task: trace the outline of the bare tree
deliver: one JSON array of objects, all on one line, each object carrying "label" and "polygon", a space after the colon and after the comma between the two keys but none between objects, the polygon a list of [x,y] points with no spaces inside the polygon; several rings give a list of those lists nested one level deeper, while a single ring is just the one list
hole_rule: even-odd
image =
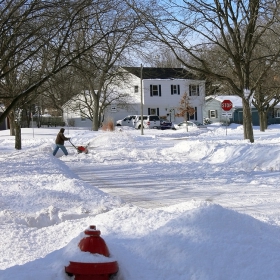
[{"label": "bare tree", "polygon": [[[267,41],[265,36],[273,30],[276,34],[278,30],[274,29],[278,23],[279,8],[278,1],[254,0],[237,1],[233,0],[213,1],[200,0],[182,1],[175,1],[170,0],[161,2],[159,6],[151,10],[141,7],[142,3],[140,4],[135,1],[129,1],[132,7],[137,13],[140,19],[144,19],[146,27],[156,40],[169,47],[180,62],[187,68],[200,73],[213,80],[221,81],[229,86],[235,94],[241,97],[243,102],[244,122],[244,138],[254,142],[252,123],[249,101],[264,77],[275,61],[279,58],[280,50],[280,37],[277,33],[273,47]],[[259,60],[267,60],[266,66],[259,71],[256,66]],[[265,56],[256,50],[260,45],[267,50]],[[259,73],[252,80],[252,74],[255,70]]]},{"label": "bare tree", "polygon": [[183,64],[179,61],[171,50],[165,46],[161,47],[157,47],[151,52],[155,55],[152,55],[150,51],[148,53],[144,52],[143,51],[141,57],[143,57],[143,63],[146,64],[150,65],[151,67],[166,68],[181,68]]},{"label": "bare tree", "polygon": [[178,113],[175,115],[179,117],[184,117],[186,124],[186,129],[188,132],[188,127],[187,122],[189,119],[189,117],[194,115],[195,113],[195,109],[191,106],[189,97],[187,93],[184,93],[180,100],[180,103],[178,109],[177,107]]},{"label": "bare tree", "polygon": [[[108,12],[107,4],[112,6],[112,1],[103,0],[99,1],[80,0],[66,2],[62,0],[52,2],[37,0],[8,1],[0,1],[0,33],[1,37],[0,48],[0,79],[2,86],[0,89],[0,100],[5,100],[5,110],[0,117],[0,122],[4,120],[15,108],[20,106],[21,102],[34,95],[35,92],[42,93],[40,87],[62,70],[68,67],[74,61],[102,42],[105,37],[118,32],[122,33],[126,33],[126,26],[109,26],[101,32],[96,27],[96,22]],[[8,92],[2,89],[7,85],[5,80],[11,73],[20,72],[22,68],[30,70],[36,63],[39,70],[30,83],[19,91]],[[83,40],[78,46],[74,46],[74,42],[81,29],[89,34],[95,33],[93,39],[89,41]]]},{"label": "bare tree", "polygon": [[62,116],[63,111],[62,107],[65,103],[84,89],[83,85],[79,78],[79,77],[72,67],[67,67],[48,80],[42,87],[42,95],[34,101],[39,105],[39,104],[48,109],[51,110],[53,115]]},{"label": "bare tree", "polygon": [[[131,14],[129,7],[125,5],[123,1],[115,1],[107,6],[108,12],[107,17],[98,16],[95,25],[95,29],[99,30],[100,34],[104,35],[101,43],[97,46],[89,51],[82,57],[72,63],[84,86],[84,94],[77,96],[79,105],[76,110],[82,111],[84,116],[92,120],[92,130],[98,130],[103,112],[114,100],[123,99],[124,95],[112,90],[112,85],[116,85],[122,77],[123,73],[115,70],[124,62],[127,51],[136,45],[139,38],[135,37],[134,33],[138,26],[138,23],[135,19],[134,14]],[[95,40],[94,34],[88,34],[85,36],[82,31],[76,45],[80,44],[82,40],[91,41]],[[115,32],[105,36],[107,32],[108,28],[113,28],[118,29],[122,28],[126,26],[125,32]]]},{"label": "bare tree", "polygon": [[263,82],[264,83],[260,84],[256,91],[254,95],[254,99],[252,99],[252,103],[258,111],[259,117],[260,127],[260,131],[265,131],[265,129],[267,129],[268,122],[267,124],[268,116],[268,115],[280,101],[280,83],[278,74],[276,72],[273,76],[273,73],[269,73],[272,75],[267,76]]}]

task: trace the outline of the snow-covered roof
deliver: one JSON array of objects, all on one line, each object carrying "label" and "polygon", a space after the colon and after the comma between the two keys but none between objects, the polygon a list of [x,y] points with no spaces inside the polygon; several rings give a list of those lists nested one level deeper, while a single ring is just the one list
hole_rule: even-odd
[{"label": "snow-covered roof", "polygon": [[240,107],[244,106],[242,104],[242,100],[239,96],[231,95],[214,96],[212,95],[213,96],[208,96],[206,97],[206,101],[213,99],[217,100],[218,101],[223,102],[225,100],[230,100],[232,103],[234,108],[235,107]]},{"label": "snow-covered roof", "polygon": [[221,102],[223,102],[225,100],[230,100],[232,103],[234,108],[235,107],[240,107],[244,106],[242,104],[242,99],[238,96],[228,95],[224,95],[226,96],[217,96],[217,98],[216,99]]}]

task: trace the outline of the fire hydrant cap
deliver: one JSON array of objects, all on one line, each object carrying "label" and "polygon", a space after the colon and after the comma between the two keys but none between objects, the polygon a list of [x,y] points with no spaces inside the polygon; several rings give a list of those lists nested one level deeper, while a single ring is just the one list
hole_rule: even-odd
[{"label": "fire hydrant cap", "polygon": [[84,233],[89,236],[83,238],[79,243],[79,245],[78,245],[81,250],[81,251],[93,253],[93,254],[96,253],[109,257],[109,251],[105,242],[101,236],[100,237],[101,232],[100,231],[95,229],[95,226],[91,226],[90,229],[85,230]]},{"label": "fire hydrant cap", "polygon": [[99,230],[94,230],[88,229],[83,232],[87,235],[100,236],[101,235],[101,231]]},{"label": "fire hydrant cap", "polygon": [[70,265],[65,268],[65,272],[70,276],[75,275],[75,279],[80,280],[97,279],[108,280],[110,275],[117,273],[118,269],[118,265],[116,261],[112,261],[109,257],[109,251],[105,242],[100,236],[100,231],[96,230],[96,226],[90,226],[88,230],[87,228],[84,232],[87,236],[82,239],[79,243],[79,248],[84,252],[89,252],[95,254],[99,254],[104,256],[108,258],[108,261],[100,263],[95,263],[97,262],[92,263],[76,262],[70,261]]}]

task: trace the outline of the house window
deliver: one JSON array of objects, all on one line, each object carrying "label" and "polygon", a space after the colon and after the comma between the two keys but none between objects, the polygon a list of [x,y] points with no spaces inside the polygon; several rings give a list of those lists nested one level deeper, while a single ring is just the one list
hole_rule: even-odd
[{"label": "house window", "polygon": [[150,85],[150,96],[161,96],[161,85]]},{"label": "house window", "polygon": [[148,115],[158,115],[159,117],[159,108],[148,108]]},{"label": "house window", "polygon": [[199,96],[199,85],[189,85],[189,96]]},{"label": "house window", "polygon": [[180,95],[180,85],[171,85],[171,95],[176,94]]},{"label": "house window", "polygon": [[209,118],[217,118],[217,110],[209,110]]},{"label": "house window", "polygon": [[111,105],[111,112],[116,112],[117,110],[117,109],[116,105]]},{"label": "house window", "polygon": [[275,109],[275,115],[274,113],[275,117],[276,118],[280,118],[280,109]]},{"label": "house window", "polygon": [[138,93],[139,91],[139,86],[134,86],[134,93]]},{"label": "house window", "polygon": [[81,115],[81,121],[86,121],[86,120],[85,116]]}]

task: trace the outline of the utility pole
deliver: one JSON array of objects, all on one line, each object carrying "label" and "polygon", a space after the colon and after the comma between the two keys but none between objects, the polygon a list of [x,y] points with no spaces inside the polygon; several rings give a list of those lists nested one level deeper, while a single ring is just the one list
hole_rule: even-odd
[{"label": "utility pole", "polygon": [[141,90],[140,89],[141,95],[141,135],[144,135],[143,128],[143,65],[141,64],[140,72]]}]

